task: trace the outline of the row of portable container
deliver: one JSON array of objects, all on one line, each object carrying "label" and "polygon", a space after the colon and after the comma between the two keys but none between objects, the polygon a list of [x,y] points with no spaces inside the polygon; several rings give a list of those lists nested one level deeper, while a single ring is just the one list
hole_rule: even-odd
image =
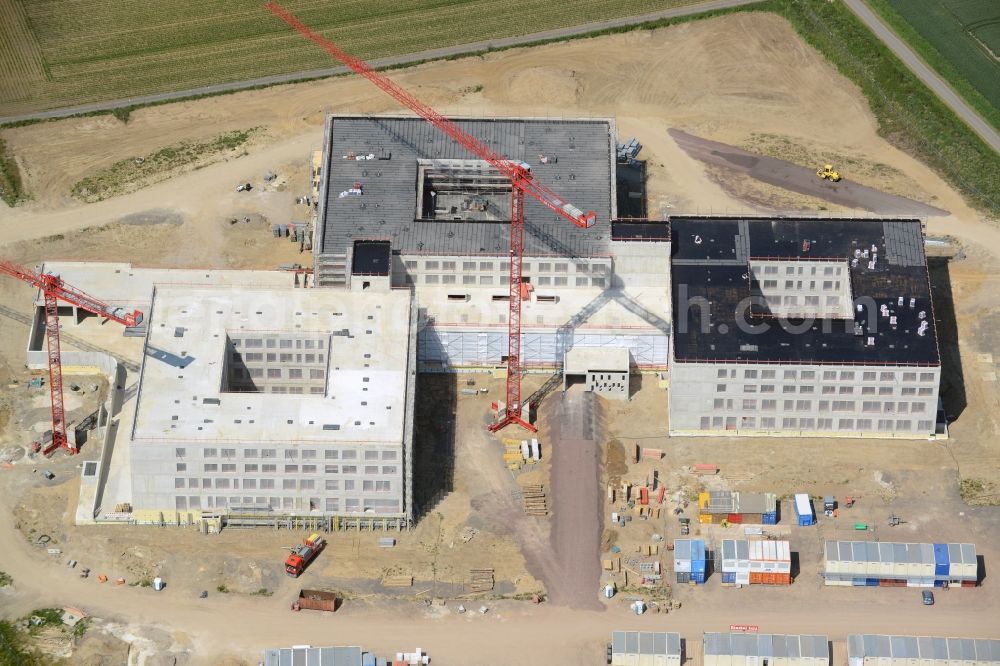
[{"label": "row of portable container", "polygon": [[745,493],[737,491],[710,491],[700,493],[698,501],[699,509],[699,522],[706,524],[726,522],[733,523],[776,524],[778,520],[777,496],[772,493]]},{"label": "row of portable container", "polygon": [[705,583],[707,575],[707,558],[704,540],[698,539],[675,539],[674,544],[674,568],[677,582],[701,584]]},{"label": "row of portable container", "polygon": [[983,666],[1000,664],[1000,640],[986,639],[862,634],[850,634],[847,639],[848,666],[899,666],[915,664],[930,666]]},{"label": "row of portable container", "polygon": [[913,586],[930,587],[938,583],[952,582],[958,584],[978,581],[979,563],[974,544],[946,544],[855,541],[827,541],[825,545],[824,574],[828,585],[879,585],[881,580],[913,582]]},{"label": "row of portable container", "polygon": [[787,585],[791,583],[791,555],[789,541],[752,540],[724,539],[721,543],[721,575],[723,584],[741,585],[756,584]]}]

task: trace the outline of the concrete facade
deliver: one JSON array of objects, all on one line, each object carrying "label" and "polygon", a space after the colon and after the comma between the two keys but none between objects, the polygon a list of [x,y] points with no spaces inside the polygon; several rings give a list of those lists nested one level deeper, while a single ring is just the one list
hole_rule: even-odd
[{"label": "concrete facade", "polygon": [[623,348],[589,349],[578,347],[567,352],[563,366],[563,387],[565,391],[572,382],[582,380],[586,390],[612,399],[627,400],[630,395],[629,385],[630,367],[629,351]]},{"label": "concrete facade", "polygon": [[922,438],[947,435],[937,416],[941,365],[920,221],[912,220],[809,220],[753,218],[672,218],[672,334],[669,402],[671,435],[752,435]]},{"label": "concrete facade", "polygon": [[670,404],[670,433],[674,435],[758,435],[880,437],[927,437],[935,434],[940,367],[725,363],[675,363],[671,367]]},{"label": "concrete facade", "polygon": [[169,522],[178,514],[259,512],[271,516],[365,516],[412,521],[412,432],[416,353],[416,313],[409,291],[363,294],[339,290],[288,290],[163,287],[154,292],[130,445],[132,497],[137,521],[164,514]]}]

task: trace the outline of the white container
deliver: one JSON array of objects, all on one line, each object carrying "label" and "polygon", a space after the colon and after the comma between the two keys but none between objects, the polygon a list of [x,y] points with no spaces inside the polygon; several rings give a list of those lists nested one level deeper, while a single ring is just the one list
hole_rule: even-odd
[{"label": "white container", "polygon": [[162,591],[165,585],[163,579],[159,577],[155,577],[153,581],[153,589],[156,591]]},{"label": "white container", "polygon": [[532,439],[531,442],[532,451],[534,460],[539,461],[540,459],[540,447],[539,443],[537,439]]},{"label": "white container", "polygon": [[531,456],[529,444],[527,440],[522,440],[521,445],[521,454],[523,459],[526,460],[530,459]]}]

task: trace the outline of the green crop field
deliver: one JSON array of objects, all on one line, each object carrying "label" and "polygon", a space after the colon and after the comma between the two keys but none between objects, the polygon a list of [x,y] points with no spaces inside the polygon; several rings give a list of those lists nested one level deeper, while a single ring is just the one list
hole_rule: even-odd
[{"label": "green crop field", "polygon": [[921,56],[945,78],[975,107],[996,126],[1000,128],[1000,0],[866,0],[892,27],[918,51]]},{"label": "green crop field", "polygon": [[[339,64],[264,9],[262,0],[168,0],[124,2],[113,0],[0,0],[0,115],[11,115],[46,109],[197,87],[206,85],[335,66]],[[693,3],[698,0],[576,0],[567,3],[548,0],[286,0],[285,6],[307,24],[354,54],[369,59],[529,33],[617,17],[640,14]]]}]

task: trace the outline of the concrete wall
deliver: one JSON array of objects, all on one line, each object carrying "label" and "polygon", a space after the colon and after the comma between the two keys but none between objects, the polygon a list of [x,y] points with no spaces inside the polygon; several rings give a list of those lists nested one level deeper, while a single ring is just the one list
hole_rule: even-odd
[{"label": "concrete wall", "polygon": [[631,289],[653,287],[662,287],[664,291],[664,301],[670,303],[670,259],[671,243],[655,241],[612,241],[612,248],[614,279],[613,286],[620,288]]},{"label": "concrete wall", "polygon": [[629,373],[625,372],[618,372],[599,371],[586,373],[586,389],[603,396],[615,399],[627,400],[629,396]]},{"label": "concrete wall", "polygon": [[[491,286],[506,288],[508,284],[509,264],[506,255],[485,254],[472,256],[404,254],[393,256],[393,286],[399,287],[415,285],[419,288],[424,285],[446,287],[453,284],[460,292],[462,286]],[[612,267],[611,257],[566,258],[562,257],[539,257],[525,256],[522,266],[523,274],[539,293],[549,290],[587,286],[609,287]]]},{"label": "concrete wall", "polygon": [[[607,329],[587,330],[571,330],[552,327],[547,329],[527,328],[522,334],[522,362],[529,366],[560,367],[566,351],[575,347],[594,347],[627,348],[633,361],[639,369],[666,369],[668,363],[669,337],[663,332],[646,330],[634,333]],[[418,361],[422,370],[437,371],[470,367],[488,367],[502,364],[507,351],[508,339],[506,326],[469,328],[433,324],[423,327],[418,336]]]},{"label": "concrete wall", "polygon": [[197,514],[204,509],[217,512],[235,507],[269,507],[274,515],[311,516],[356,516],[413,519],[412,492],[412,446],[415,390],[417,309],[413,306],[405,340],[410,350],[406,383],[407,398],[403,442],[266,441],[191,441],[167,438],[153,440],[134,438],[134,428],[130,443],[133,502],[136,512],[153,515],[160,511],[166,516]]},{"label": "concrete wall", "polygon": [[670,433],[700,435],[761,435],[922,438],[934,436],[941,368],[935,367],[707,363],[676,363],[672,364],[669,397]]}]

